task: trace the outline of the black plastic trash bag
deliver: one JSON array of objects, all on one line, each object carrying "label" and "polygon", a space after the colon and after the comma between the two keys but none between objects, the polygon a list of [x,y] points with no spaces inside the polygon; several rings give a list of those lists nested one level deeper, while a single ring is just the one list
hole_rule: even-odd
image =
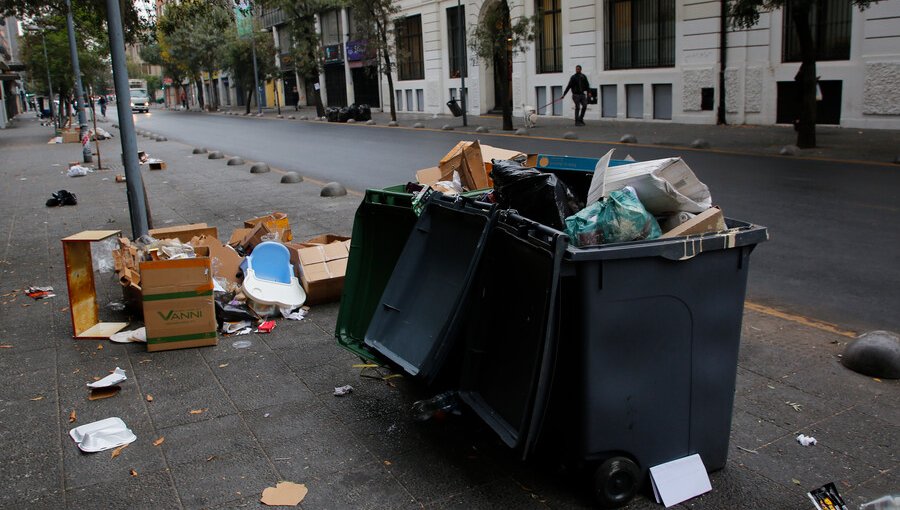
[{"label": "black plastic trash bag", "polygon": [[372,119],[371,110],[370,106],[367,104],[358,104],[358,113],[354,119],[360,122],[364,122],[368,121]]},{"label": "black plastic trash bag", "polygon": [[358,105],[354,103],[346,108],[347,112],[347,120],[353,119],[357,121],[360,113]]},{"label": "black plastic trash bag", "polygon": [[338,118],[338,122],[343,122],[341,123],[347,122],[348,119],[351,118],[350,111],[351,110],[347,107],[341,107],[339,110]]},{"label": "black plastic trash bag", "polygon": [[325,110],[326,117],[328,122],[340,122],[339,118],[341,109],[337,107],[327,107]]},{"label": "black plastic trash bag", "polygon": [[70,205],[77,205],[77,200],[76,195],[66,190],[59,190],[58,192],[52,193],[51,198],[46,201],[46,206],[51,207]]},{"label": "black plastic trash bag", "polygon": [[494,182],[495,197],[501,208],[517,210],[520,215],[549,227],[559,230],[565,230],[565,218],[581,210],[584,206],[571,192],[566,185],[553,174],[547,173],[524,167],[515,161],[503,160],[494,160],[491,176]]}]

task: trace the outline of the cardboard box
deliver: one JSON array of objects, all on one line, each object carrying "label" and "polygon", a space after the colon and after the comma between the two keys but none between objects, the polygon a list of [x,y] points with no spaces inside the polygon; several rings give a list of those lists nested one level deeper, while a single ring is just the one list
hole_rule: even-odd
[{"label": "cardboard box", "polygon": [[213,288],[209,257],[200,258],[143,262],[140,265],[144,318],[147,334],[147,350],[151,352],[184,348],[217,345],[217,340]]},{"label": "cardboard box", "polygon": [[334,243],[341,242],[349,241],[351,237],[342,236],[331,234],[325,234],[308,239],[301,244],[302,247],[309,247],[319,245],[326,245]]},{"label": "cardboard box", "polygon": [[489,184],[480,145],[478,141],[471,142],[467,141],[461,141],[440,161],[439,166],[442,176],[452,176],[454,172],[458,172],[463,186],[470,190],[483,189],[488,188]]},{"label": "cardboard box", "polygon": [[80,143],[80,133],[78,129],[67,128],[62,130],[61,135],[64,143]]},{"label": "cardboard box", "polygon": [[290,229],[289,220],[286,214],[281,212],[274,212],[273,214],[244,221],[244,228],[253,228],[260,223],[264,223],[270,232],[278,232],[281,240],[289,243],[292,239],[292,233]]},{"label": "cardboard box", "polygon": [[167,164],[163,161],[151,161],[153,162],[149,162],[149,170],[164,170],[167,168]]},{"label": "cardboard box", "polygon": [[216,227],[210,227],[205,223],[192,224],[154,229],[149,230],[149,235],[157,239],[177,239],[183,243],[189,243],[192,238],[204,235],[211,237],[218,238],[218,233]]},{"label": "cardboard box", "polygon": [[340,299],[347,267],[350,239],[343,238],[326,244],[313,244],[303,247],[296,245],[288,246],[292,253],[292,262],[296,256],[301,283],[307,294],[307,304],[317,304],[335,301]]},{"label": "cardboard box", "polygon": [[717,206],[714,206],[699,214],[662,235],[661,238],[667,238],[690,235],[697,235],[706,233],[722,231],[727,229],[721,209]]},{"label": "cardboard box", "polygon": [[263,242],[262,237],[272,232],[266,225],[265,223],[261,222],[251,229],[244,237],[239,244],[241,246],[248,252],[252,250],[257,245]]},{"label": "cardboard box", "polygon": [[235,248],[240,246],[245,237],[254,229],[250,228],[236,228],[233,232],[227,244]]},{"label": "cardboard box", "polygon": [[219,239],[206,236],[200,236],[192,239],[190,243],[195,249],[195,252],[200,255],[199,249],[203,248],[208,252],[204,254],[210,258],[211,266],[213,277],[220,277],[226,279],[229,283],[240,284],[236,275],[240,269],[240,265],[243,259],[233,248],[227,245],[223,245]]}]

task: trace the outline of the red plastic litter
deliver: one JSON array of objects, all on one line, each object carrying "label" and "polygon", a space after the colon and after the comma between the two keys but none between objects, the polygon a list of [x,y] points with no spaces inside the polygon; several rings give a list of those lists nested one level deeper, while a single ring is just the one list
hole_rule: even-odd
[{"label": "red plastic litter", "polygon": [[270,320],[262,323],[257,329],[257,333],[270,333],[275,327],[275,321]]}]

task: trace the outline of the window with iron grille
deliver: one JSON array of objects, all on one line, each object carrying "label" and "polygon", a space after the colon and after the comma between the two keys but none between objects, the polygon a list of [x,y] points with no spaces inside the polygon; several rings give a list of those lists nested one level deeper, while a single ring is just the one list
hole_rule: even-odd
[{"label": "window with iron grille", "polygon": [[448,38],[449,46],[448,50],[449,72],[449,78],[460,78],[460,70],[463,76],[467,76],[465,37],[465,6],[454,7],[447,8],[448,32]]},{"label": "window with iron grille", "polygon": [[412,80],[424,78],[424,62],[422,36],[421,15],[414,15],[399,21],[396,26],[398,69],[398,80]]},{"label": "window with iron grille", "polygon": [[[810,17],[810,25],[815,43],[816,61],[850,60],[850,47],[852,12],[851,2],[844,0],[818,0],[812,3]],[[788,0],[785,4],[784,11],[784,17],[783,62],[798,62],[802,60],[801,48],[794,24],[791,7],[792,1]]]},{"label": "window with iron grille", "polygon": [[675,60],[675,0],[606,0],[606,69],[652,68],[659,67],[673,67]]},{"label": "window with iron grille", "polygon": [[560,0],[536,0],[537,21],[535,31],[537,62],[537,73],[553,73],[562,72],[561,16]]}]

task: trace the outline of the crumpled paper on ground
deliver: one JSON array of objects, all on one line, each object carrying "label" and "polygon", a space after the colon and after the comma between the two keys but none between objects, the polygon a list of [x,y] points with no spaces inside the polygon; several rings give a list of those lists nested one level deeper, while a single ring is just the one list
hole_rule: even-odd
[{"label": "crumpled paper on ground", "polygon": [[104,388],[116,385],[128,379],[127,378],[125,371],[117,366],[113,373],[99,380],[87,384],[88,387],[93,389]]},{"label": "crumpled paper on ground", "polygon": [[110,341],[117,343],[146,343],[146,327],[142,327],[138,329],[130,331],[122,331],[114,334],[109,337]]},{"label": "crumpled paper on ground", "polygon": [[796,437],[796,440],[803,446],[816,445],[817,441],[814,437],[801,434]]},{"label": "crumpled paper on ground", "polygon": [[90,173],[94,171],[90,168],[79,165],[74,165],[70,167],[67,173],[67,176],[72,177],[78,177],[88,175],[86,174]]},{"label": "crumpled paper on ground", "polygon": [[343,396],[348,394],[352,392],[354,388],[350,385],[346,385],[344,386],[336,387],[335,386],[333,395],[336,396]]}]

